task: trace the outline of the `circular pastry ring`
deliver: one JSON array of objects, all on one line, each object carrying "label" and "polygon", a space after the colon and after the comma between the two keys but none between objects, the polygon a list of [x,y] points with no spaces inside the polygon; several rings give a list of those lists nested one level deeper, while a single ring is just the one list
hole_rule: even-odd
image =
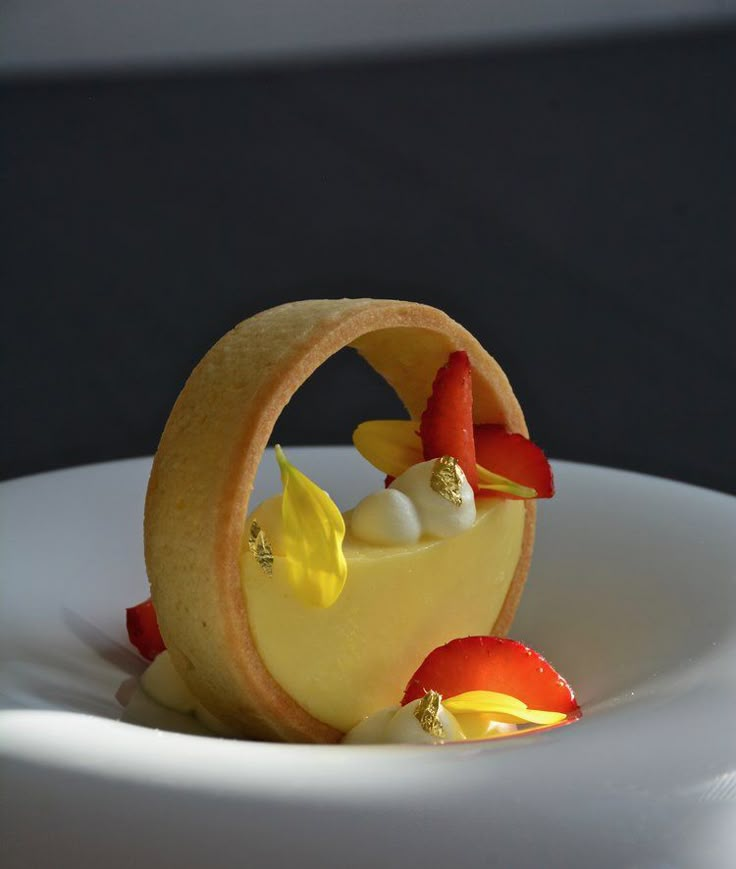
[{"label": "circular pastry ring", "polygon": [[[430,393],[434,375],[453,350],[466,349],[473,368],[474,417],[477,422],[505,424],[510,430],[528,435],[524,417],[503,370],[468,331],[436,308],[410,302],[364,299],[299,301],[270,309],[240,323],[213,346],[190,375],[169,416],[153,464],[146,498],[144,532],[146,564],[159,625],[174,664],[203,706],[243,736],[303,742],[335,742],[343,734],[311,716],[269,675],[253,640],[240,579],[239,558],[255,475],[277,418],[296,390],[328,357],[350,345],[393,387],[412,418],[420,417]],[[535,501],[527,501],[521,556],[500,614],[489,632],[505,634],[519,602],[531,556],[535,523]]]}]

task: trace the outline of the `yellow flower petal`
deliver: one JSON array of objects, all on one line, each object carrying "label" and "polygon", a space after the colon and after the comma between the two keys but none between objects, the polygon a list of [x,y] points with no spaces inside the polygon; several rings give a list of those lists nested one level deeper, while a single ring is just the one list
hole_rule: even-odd
[{"label": "yellow flower petal", "polygon": [[422,445],[417,430],[419,426],[418,422],[410,420],[375,420],[362,423],[353,432],[353,443],[362,456],[384,474],[397,477],[413,465],[423,461]]},{"label": "yellow flower petal", "polygon": [[491,738],[495,735],[493,731],[493,725],[499,722],[499,719],[493,716],[476,713],[453,713],[466,739],[473,740]]},{"label": "yellow flower petal", "polygon": [[284,548],[288,579],[302,603],[326,608],[335,603],[341,593],[347,576],[347,564],[341,547],[346,532],[344,520],[337,506],[327,494],[287,460],[281,447],[277,445],[275,451],[281,474],[283,488],[282,513]]},{"label": "yellow flower petal", "polygon": [[508,708],[526,709],[526,703],[512,696],[503,693],[483,690],[473,690],[445,699],[442,703],[452,712],[476,712],[493,711],[498,707]]},{"label": "yellow flower petal", "polygon": [[564,721],[567,717],[564,713],[542,710],[527,709],[523,711],[519,710],[513,713],[521,723],[522,722],[544,725],[555,724]]},{"label": "yellow flower petal", "polygon": [[511,480],[486,469],[479,465],[477,465],[479,480],[479,487],[482,489],[491,490],[514,495],[521,498],[537,498],[537,491],[533,488],[524,486]]},{"label": "yellow flower petal", "polygon": [[561,722],[567,717],[564,713],[542,710],[529,709],[523,702],[509,695],[487,691],[471,691],[443,700],[443,706],[454,714],[459,713],[464,715],[473,713],[491,718],[496,721],[510,723],[530,723],[547,725]]}]

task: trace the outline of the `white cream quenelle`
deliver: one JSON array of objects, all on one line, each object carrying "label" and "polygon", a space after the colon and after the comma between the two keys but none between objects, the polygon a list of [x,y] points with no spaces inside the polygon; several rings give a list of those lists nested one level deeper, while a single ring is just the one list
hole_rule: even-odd
[{"label": "white cream quenelle", "polygon": [[474,493],[458,463],[451,456],[415,464],[394,480],[388,489],[368,495],[353,510],[351,518],[351,531],[358,538],[375,545],[397,545],[417,542],[421,537],[448,538],[461,533],[472,527],[476,519],[476,511]]},{"label": "white cream quenelle", "polygon": [[404,706],[396,706],[381,710],[362,720],[346,734],[343,740],[343,744],[377,744],[384,743],[438,744],[448,741],[461,741],[466,738],[455,716],[442,705],[440,695],[431,692],[424,697],[413,701]]},{"label": "white cream quenelle", "polygon": [[421,537],[422,525],[418,512],[411,499],[398,489],[388,488],[369,495],[360,502],[353,511],[350,526],[354,536],[368,543],[379,545],[398,545],[415,543]]},{"label": "white cream quenelle", "polygon": [[398,743],[421,744],[436,744],[486,738],[513,733],[517,728],[516,724],[493,721],[487,716],[473,716],[471,721],[467,715],[456,716],[443,704],[441,695],[430,690],[425,696],[410,702],[403,706],[393,706],[380,710],[365,718],[348,731],[343,740],[343,744],[385,744]]},{"label": "white cream quenelle", "polygon": [[147,697],[166,709],[196,718],[206,729],[214,734],[226,736],[232,735],[228,727],[206,710],[190,691],[186,684],[172,664],[168,651],[162,651],[148,667],[141,677],[140,686]]}]

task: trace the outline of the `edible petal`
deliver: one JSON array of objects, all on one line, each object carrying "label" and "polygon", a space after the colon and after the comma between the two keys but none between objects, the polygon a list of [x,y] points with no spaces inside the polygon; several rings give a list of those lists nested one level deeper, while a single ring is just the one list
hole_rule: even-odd
[{"label": "edible petal", "polygon": [[482,714],[490,717],[495,721],[510,723],[528,723],[546,725],[558,723],[566,719],[566,714],[561,712],[531,709],[522,701],[512,696],[498,692],[479,690],[473,690],[443,700],[444,707],[454,714]]},{"label": "edible petal", "polygon": [[299,599],[305,604],[325,608],[333,605],[342,592],[347,574],[347,563],[343,553],[342,545],[345,534],[345,524],[341,513],[328,494],[288,461],[281,447],[277,445],[274,449],[281,474],[283,490],[282,508],[283,537],[288,579]]},{"label": "edible petal", "polygon": [[418,424],[411,420],[372,420],[360,424],[353,433],[353,442],[355,447],[366,460],[383,473],[394,478],[400,476],[407,468],[423,460],[422,443],[417,430]]},{"label": "edible petal", "polygon": [[488,714],[472,713],[456,713],[455,717],[462,730],[466,740],[477,740],[493,738],[514,733],[519,729],[520,724],[501,721]]},{"label": "edible petal", "polygon": [[531,487],[528,487],[488,470],[480,465],[477,465],[480,493],[487,492],[491,492],[514,497],[521,499],[531,499],[537,497],[537,490]]}]

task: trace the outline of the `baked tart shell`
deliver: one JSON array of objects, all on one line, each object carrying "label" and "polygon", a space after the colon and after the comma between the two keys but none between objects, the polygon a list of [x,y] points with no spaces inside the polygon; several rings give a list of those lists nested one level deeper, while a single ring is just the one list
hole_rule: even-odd
[{"label": "baked tart shell", "polygon": [[[253,639],[240,574],[240,557],[251,495],[258,466],[280,413],[301,385],[325,360],[345,347],[353,347],[393,388],[413,419],[422,414],[436,373],[453,350],[467,350],[473,370],[474,419],[480,423],[502,423],[512,431],[528,436],[522,410],[502,369],[467,330],[435,308],[411,302],[365,299],[299,301],[269,309],[240,323],[213,346],[189,377],[170,414],[154,460],[146,498],[144,532],[146,566],[161,632],[176,668],[204,707],[243,737],[300,742],[336,742],[343,733],[311,716],[269,675]],[[517,608],[530,563],[535,524],[536,502],[527,500],[521,554],[503,606],[489,633],[505,635]]]}]

